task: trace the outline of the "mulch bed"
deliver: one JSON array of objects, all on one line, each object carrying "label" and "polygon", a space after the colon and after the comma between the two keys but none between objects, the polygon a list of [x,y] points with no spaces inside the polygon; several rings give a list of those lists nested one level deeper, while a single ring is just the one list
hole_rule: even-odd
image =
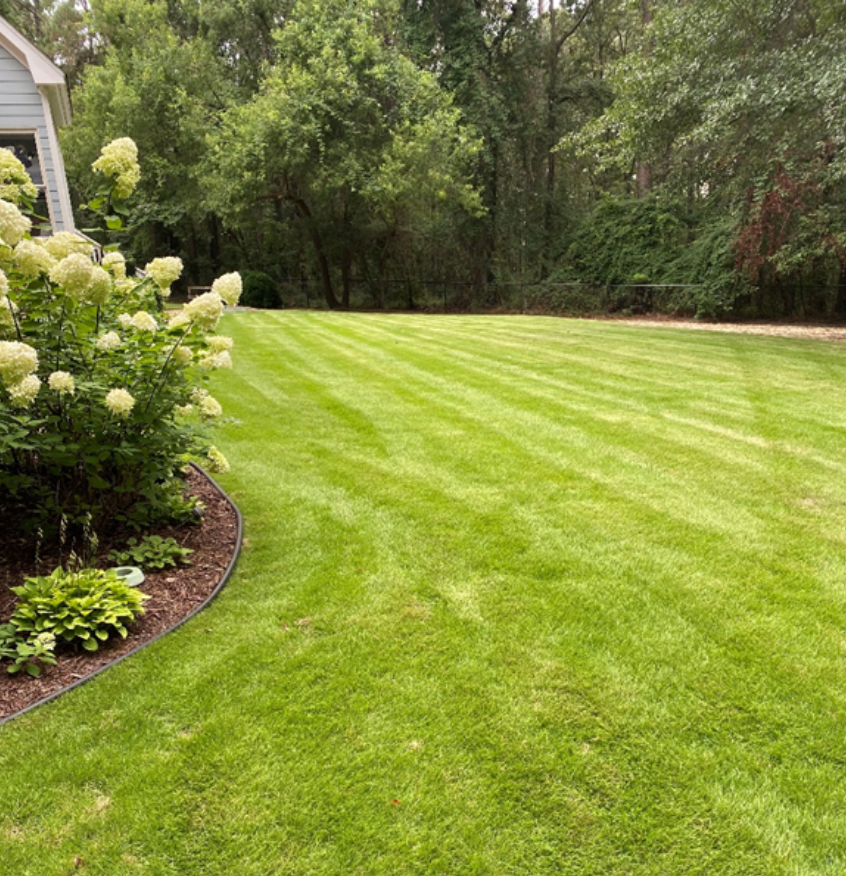
[{"label": "mulch bed", "polygon": [[[8,675],[4,666],[0,671],[0,720],[75,683],[172,627],[202,604],[216,588],[238,549],[238,515],[232,504],[205,475],[193,468],[187,478],[188,491],[199,498],[206,508],[201,524],[162,528],[155,533],[165,538],[171,536],[182,546],[193,550],[190,565],[145,573],[146,577],[140,589],[151,597],[146,603],[146,611],[131,627],[126,639],[115,638],[104,643],[97,652],[57,650],[58,664],[53,667],[45,667],[40,678]],[[0,622],[7,620],[13,611],[15,596],[9,588],[23,583],[25,577],[49,573],[59,564],[57,551],[51,556],[43,546],[37,567],[35,545],[12,537],[6,528],[0,528]],[[114,565],[105,558],[112,546],[103,545],[96,565],[104,568]]]}]

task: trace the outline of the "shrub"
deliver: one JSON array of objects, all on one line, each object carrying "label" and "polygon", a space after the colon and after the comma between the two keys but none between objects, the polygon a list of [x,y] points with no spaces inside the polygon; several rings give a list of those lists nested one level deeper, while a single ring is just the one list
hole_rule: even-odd
[{"label": "shrub", "polygon": [[654,195],[643,199],[604,199],[595,208],[575,237],[568,251],[567,263],[559,279],[577,279],[599,288],[606,288],[605,307],[611,312],[655,310],[666,313],[689,314],[707,318],[723,316],[736,311],[749,294],[749,283],[735,270],[734,217],[711,217],[705,209],[692,212],[681,202]]},{"label": "shrub", "polygon": [[114,632],[125,638],[127,634],[126,625],[143,613],[143,603],[149,597],[122,581],[113,570],[84,569],[77,571],[66,571],[58,567],[51,575],[28,578],[23,586],[10,588],[18,597],[18,602],[10,620],[18,632],[34,637],[44,634],[51,634],[59,641],[73,644],[80,643],[85,650],[94,651]]},{"label": "shrub", "polygon": [[243,284],[243,292],[241,298],[242,303],[250,307],[269,309],[278,309],[282,307],[281,295],[277,286],[270,276],[262,272],[249,270],[242,272]]},{"label": "shrub", "polygon": [[[211,448],[203,427],[220,415],[220,406],[200,387],[214,368],[231,367],[231,339],[213,334],[225,303],[236,304],[242,287],[238,273],[217,278],[210,292],[195,299],[168,321],[161,306],[183,267],[179,258],[152,259],[143,278],[127,277],[125,257],[109,246],[100,266],[93,263],[90,241],[65,231],[48,238],[30,239],[27,192],[0,179],[0,255],[0,502],[15,509],[17,522],[28,529],[56,527],[61,518],[99,530],[114,521],[143,520],[146,512],[167,506],[175,492],[173,484],[188,455],[205,457],[211,471],[226,468],[225,458]],[[109,144],[94,167],[107,176],[102,189],[88,207],[113,232],[122,231],[128,195],[138,177],[134,143],[126,139]]]}]

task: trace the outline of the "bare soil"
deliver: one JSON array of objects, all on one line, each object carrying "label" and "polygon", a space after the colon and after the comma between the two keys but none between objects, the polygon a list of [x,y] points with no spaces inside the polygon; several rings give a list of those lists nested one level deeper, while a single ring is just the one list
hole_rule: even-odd
[{"label": "bare soil", "polygon": [[667,317],[627,317],[613,320],[637,325],[735,333],[764,335],[793,338],[804,338],[831,341],[846,341],[846,325],[804,324],[773,323],[768,322],[729,323],[697,321]]},{"label": "bare soil", "polygon": [[[140,589],[149,595],[145,613],[131,627],[126,639],[115,638],[103,644],[96,653],[66,649],[58,654],[58,665],[46,668],[38,679],[21,674],[12,677],[0,668],[0,720],[83,679],[119,657],[179,623],[209,597],[221,580],[237,549],[237,513],[227,498],[200,472],[192,470],[188,476],[187,489],[205,505],[205,513],[200,524],[161,528],[157,533],[163,537],[171,536],[182,546],[193,550],[190,564],[159,571],[149,571]],[[51,552],[43,546],[36,552],[35,544],[11,536],[7,530],[0,529],[0,622],[8,619],[14,608],[15,596],[9,588],[23,584],[25,577],[49,573],[59,564],[58,550]],[[103,545],[94,564],[103,568],[113,565],[106,557],[113,545]],[[114,545],[123,549],[123,540]]]}]

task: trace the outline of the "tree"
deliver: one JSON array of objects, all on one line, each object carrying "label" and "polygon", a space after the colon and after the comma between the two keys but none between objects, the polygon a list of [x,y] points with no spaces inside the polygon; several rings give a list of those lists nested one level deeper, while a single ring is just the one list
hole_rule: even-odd
[{"label": "tree", "polygon": [[[481,213],[480,198],[467,179],[479,145],[434,77],[418,68],[397,46],[395,5],[387,0],[365,0],[361,2],[298,0],[278,38],[278,62],[263,80],[258,94],[248,103],[231,107],[222,115],[219,127],[210,137],[210,151],[204,177],[209,205],[236,228],[248,221],[257,204],[274,202],[287,210],[281,217],[298,222],[309,239],[328,306],[348,305],[351,274],[355,267],[363,270],[368,251],[392,249],[400,257],[401,243],[454,210]],[[334,274],[341,276],[342,298],[336,295]]]},{"label": "tree", "polygon": [[842,208],[846,165],[846,30],[846,4],[841,0],[761,0],[740,4],[727,0],[707,3],[657,4],[648,35],[648,50],[629,54],[617,64],[612,75],[616,99],[602,116],[568,141],[599,157],[599,166],[627,172],[637,161],[652,165],[655,185],[711,212],[735,215],[738,263],[754,282],[765,287],[817,273],[837,276],[846,284],[846,214]]},{"label": "tree", "polygon": [[90,168],[103,138],[130,136],[138,145],[142,176],[138,197],[138,223],[129,247],[138,260],[145,260],[152,252],[165,250],[184,255],[194,273],[213,274],[219,269],[218,243],[214,219],[203,204],[203,193],[196,169],[202,156],[211,119],[229,103],[231,91],[223,61],[216,55],[215,47],[201,38],[182,39],[170,25],[170,11],[164,0],[101,0],[94,5],[89,24],[103,48],[102,63],[88,67],[73,95],[75,114],[73,125],[63,133],[62,140],[69,174],[83,201],[87,201],[97,185]]}]

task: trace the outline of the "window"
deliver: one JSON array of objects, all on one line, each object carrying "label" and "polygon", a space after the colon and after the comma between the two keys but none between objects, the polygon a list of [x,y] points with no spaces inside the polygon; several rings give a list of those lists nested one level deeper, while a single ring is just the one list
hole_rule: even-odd
[{"label": "window", "polygon": [[[34,134],[0,132],[0,148],[4,148],[12,152],[22,162],[32,181],[38,189],[38,194],[35,205],[36,222],[34,223],[32,232],[33,236],[50,233],[50,219],[45,187],[41,165]],[[39,227],[39,218],[42,222]]]}]

